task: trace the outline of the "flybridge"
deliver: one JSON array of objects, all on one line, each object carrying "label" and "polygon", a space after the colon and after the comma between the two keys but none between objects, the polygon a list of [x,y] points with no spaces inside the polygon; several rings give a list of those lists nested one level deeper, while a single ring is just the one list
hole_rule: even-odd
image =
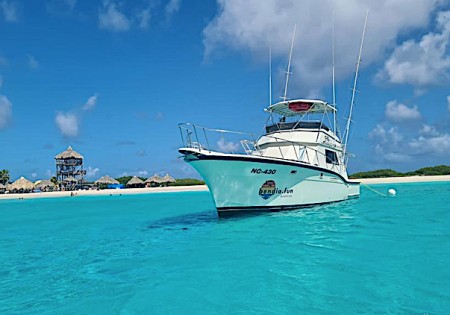
[{"label": "flybridge", "polygon": [[272,105],[265,109],[266,112],[275,113],[285,117],[301,116],[307,114],[312,114],[335,113],[337,111],[335,107],[323,101],[319,100],[297,99],[295,100],[283,101]]}]

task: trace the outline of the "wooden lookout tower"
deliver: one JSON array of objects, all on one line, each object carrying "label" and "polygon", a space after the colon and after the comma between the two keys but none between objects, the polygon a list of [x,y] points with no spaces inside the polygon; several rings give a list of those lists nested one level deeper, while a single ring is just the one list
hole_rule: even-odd
[{"label": "wooden lookout tower", "polygon": [[73,190],[82,185],[84,176],[87,172],[83,168],[83,156],[77,152],[73,150],[70,145],[66,150],[55,156],[56,164],[56,176],[58,184],[61,190]]}]

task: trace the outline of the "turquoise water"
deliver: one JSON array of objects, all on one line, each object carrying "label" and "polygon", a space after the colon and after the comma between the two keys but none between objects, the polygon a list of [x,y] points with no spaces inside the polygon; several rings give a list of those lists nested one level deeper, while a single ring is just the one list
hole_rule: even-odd
[{"label": "turquoise water", "polygon": [[450,314],[450,183],[425,184],[379,185],[373,187],[383,192],[392,187],[397,188],[398,196],[394,198],[383,198],[364,188],[360,199],[302,210],[218,219],[208,192],[173,193],[127,196],[81,197],[54,199],[0,201],[0,314],[324,314]]}]

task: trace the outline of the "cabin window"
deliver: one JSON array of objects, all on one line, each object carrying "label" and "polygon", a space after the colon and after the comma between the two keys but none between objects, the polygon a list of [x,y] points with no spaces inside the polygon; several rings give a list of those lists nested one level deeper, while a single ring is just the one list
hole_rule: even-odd
[{"label": "cabin window", "polygon": [[339,163],[336,152],[329,150],[325,150],[326,159],[326,163],[333,164],[334,164],[338,165]]}]

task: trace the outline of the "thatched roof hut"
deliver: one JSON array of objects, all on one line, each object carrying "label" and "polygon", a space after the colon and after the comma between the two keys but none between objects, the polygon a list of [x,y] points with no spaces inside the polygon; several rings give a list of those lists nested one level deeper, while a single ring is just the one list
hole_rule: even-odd
[{"label": "thatched roof hut", "polygon": [[176,182],[176,180],[168,174],[166,174],[162,179],[163,182],[166,183],[172,183]]},{"label": "thatched roof hut", "polygon": [[41,180],[35,183],[35,187],[42,190],[49,188],[54,188],[55,186],[55,185],[52,181],[48,180]]},{"label": "thatched roof hut", "polygon": [[156,174],[146,180],[145,183],[149,183],[152,184],[150,183],[158,184],[162,183],[162,178]]},{"label": "thatched roof hut", "polygon": [[77,179],[73,177],[69,176],[69,177],[63,179],[63,182],[73,183],[78,182],[78,179]]},{"label": "thatched roof hut", "polygon": [[5,185],[1,183],[0,184],[0,190],[6,190],[6,185]]},{"label": "thatched roof hut", "polygon": [[62,152],[55,156],[55,159],[83,159],[83,156],[77,152],[73,150],[71,146],[69,146],[66,150]]},{"label": "thatched roof hut", "polygon": [[23,177],[20,178],[14,182],[9,186],[9,190],[14,190],[21,191],[19,190],[26,191],[30,191],[34,189],[34,184],[30,181]]},{"label": "thatched roof hut", "polygon": [[118,181],[111,177],[107,175],[108,176],[104,176],[95,181],[94,183],[98,185],[99,184],[121,184]]},{"label": "thatched roof hut", "polygon": [[143,187],[145,186],[145,182],[138,177],[137,176],[133,176],[127,183],[126,186],[129,187]]}]

